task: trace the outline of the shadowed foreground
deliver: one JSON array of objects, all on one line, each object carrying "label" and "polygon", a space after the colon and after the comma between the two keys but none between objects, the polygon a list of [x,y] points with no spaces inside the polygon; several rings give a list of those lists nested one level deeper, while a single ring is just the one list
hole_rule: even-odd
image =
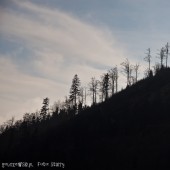
[{"label": "shadowed foreground", "polygon": [[48,162],[62,162],[66,164],[64,168],[71,169],[77,169],[81,170],[94,169],[112,169],[116,168],[121,169],[133,169],[158,168],[162,169],[170,167],[169,160],[170,162],[170,69],[162,69],[154,77],[150,77],[140,81],[133,85],[118,93],[103,103],[84,109],[82,112],[75,116],[66,117],[64,114],[52,116],[51,118],[42,121],[38,121],[35,119],[23,122],[8,129],[0,135],[0,158],[1,162],[11,162],[20,161],[35,162],[35,163],[43,161]]}]

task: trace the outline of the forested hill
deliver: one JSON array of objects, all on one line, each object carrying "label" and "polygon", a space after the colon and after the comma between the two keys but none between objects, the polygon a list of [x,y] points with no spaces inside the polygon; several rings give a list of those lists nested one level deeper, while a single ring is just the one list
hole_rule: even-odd
[{"label": "forested hill", "polygon": [[135,169],[158,168],[162,169],[170,167],[170,82],[170,68],[160,70],[156,75],[142,80],[114,95],[109,99],[104,102],[82,110],[79,114],[72,116],[68,116],[64,112],[41,121],[34,118],[25,120],[6,129],[0,136],[0,158],[1,162],[18,161],[36,162],[41,161],[49,162],[53,161],[58,162],[64,162],[67,169],[77,169],[82,170],[93,169]]}]

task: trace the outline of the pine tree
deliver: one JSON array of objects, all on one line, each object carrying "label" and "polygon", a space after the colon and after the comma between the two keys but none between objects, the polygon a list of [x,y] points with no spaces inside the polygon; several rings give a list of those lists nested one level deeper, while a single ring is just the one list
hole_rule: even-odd
[{"label": "pine tree", "polygon": [[69,96],[71,103],[72,101],[73,106],[77,104],[77,100],[80,95],[80,79],[79,79],[77,74],[76,74],[73,79],[72,82],[72,84],[70,90],[70,98]]},{"label": "pine tree", "polygon": [[49,105],[49,99],[47,96],[44,100],[43,98],[43,105],[41,109],[40,116],[43,118],[41,119],[46,119],[48,115]]}]

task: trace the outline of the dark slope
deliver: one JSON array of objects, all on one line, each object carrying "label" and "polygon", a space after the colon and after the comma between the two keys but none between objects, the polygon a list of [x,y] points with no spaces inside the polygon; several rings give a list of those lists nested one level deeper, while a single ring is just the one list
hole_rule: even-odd
[{"label": "dark slope", "polygon": [[55,124],[55,119],[32,125],[24,130],[18,130],[12,129],[0,136],[0,154],[2,162],[11,160],[20,161],[50,161],[65,162],[67,169],[112,169],[116,168],[121,169],[131,169],[158,168],[162,169],[170,167],[170,84],[170,69],[165,69],[158,72],[156,76],[145,79],[140,81],[133,86],[129,87],[115,95],[110,99],[103,103],[92,107],[85,110],[71,120]]}]

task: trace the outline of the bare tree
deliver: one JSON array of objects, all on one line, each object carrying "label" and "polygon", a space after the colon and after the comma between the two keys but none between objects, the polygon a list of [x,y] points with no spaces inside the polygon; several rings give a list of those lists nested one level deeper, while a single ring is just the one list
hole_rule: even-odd
[{"label": "bare tree", "polygon": [[112,96],[115,92],[116,91],[117,93],[118,85],[118,71],[117,66],[112,68],[108,71],[109,74],[109,76],[111,83]]},{"label": "bare tree", "polygon": [[[59,100],[53,104],[52,109],[53,116],[58,116],[59,113],[61,108],[61,101]],[[67,96],[66,99],[67,101]]]},{"label": "bare tree", "polygon": [[127,58],[126,59],[125,61],[121,63],[122,69],[122,73],[126,76],[127,80],[127,86],[130,85],[131,85],[131,81],[132,75],[133,66],[132,66]]},{"label": "bare tree", "polygon": [[147,63],[148,61],[149,66],[148,68],[148,72],[149,74],[150,70],[151,65],[150,67],[151,61],[150,48],[147,49],[148,52],[146,53],[147,55],[144,59]]},{"label": "bare tree", "polygon": [[79,100],[79,104],[81,102],[83,106],[84,100],[84,88],[82,87],[80,87],[80,91]]},{"label": "bare tree", "polygon": [[94,78],[96,77],[92,77],[91,80],[91,82],[89,84],[89,90],[92,95],[92,102],[94,105],[97,101],[97,93],[99,82],[99,81]]},{"label": "bare tree", "polygon": [[164,62],[166,49],[163,47],[162,47],[160,51],[160,53],[158,53],[158,57],[156,57],[160,59],[160,65],[162,69],[164,67],[163,62]]},{"label": "bare tree", "polygon": [[134,79],[135,83],[138,81],[138,77],[140,64],[138,63],[136,63],[133,67],[133,68],[135,72],[135,81]]},{"label": "bare tree", "polygon": [[169,52],[169,48],[168,41],[166,45],[165,44],[165,48],[166,60],[166,67],[167,69],[168,58]]},{"label": "bare tree", "polygon": [[109,95],[108,97],[109,91],[109,74],[108,73],[104,74],[102,77],[101,75],[100,88],[101,96],[101,100],[102,102],[105,98],[105,100],[108,99]]},{"label": "bare tree", "polygon": [[86,107],[86,103],[87,93],[86,91],[87,87],[84,87],[84,104]]}]

